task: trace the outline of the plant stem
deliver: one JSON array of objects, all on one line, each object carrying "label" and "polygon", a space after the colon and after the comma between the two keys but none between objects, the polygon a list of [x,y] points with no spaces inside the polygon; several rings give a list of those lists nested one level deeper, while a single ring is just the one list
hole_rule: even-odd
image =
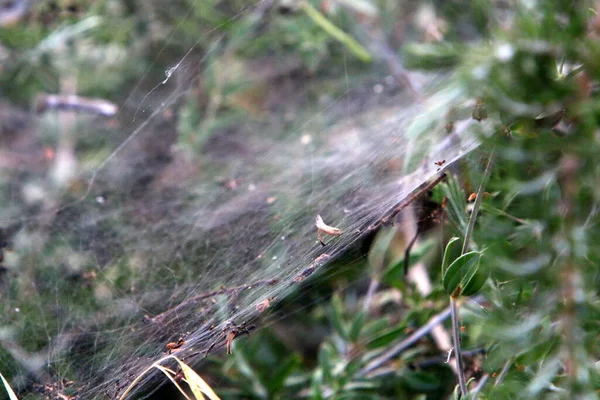
[{"label": "plant stem", "polygon": [[452,324],[453,342],[455,352],[456,364],[457,375],[460,389],[461,397],[466,395],[468,391],[467,392],[466,379],[464,373],[463,367],[462,352],[460,342],[460,330],[458,318],[458,306],[455,298],[450,297],[450,307]]},{"label": "plant stem", "polygon": [[[462,351],[460,341],[460,325],[458,319],[458,305],[455,297],[451,296],[450,303],[452,326],[454,350],[456,355],[456,371],[458,379],[461,397],[466,396],[468,392],[463,368]],[[465,254],[469,248],[471,237],[473,233],[478,212],[481,206],[483,198],[485,184],[490,176],[494,157],[494,148],[492,148],[480,185],[478,189],[472,212],[470,216],[464,239],[461,255]]]},{"label": "plant stem", "polygon": [[461,255],[467,252],[472,234],[473,233],[477,215],[482,203],[484,192],[484,188],[491,173],[491,167],[493,162],[495,149],[493,148],[489,157],[483,177],[477,192],[476,197],[473,208],[466,231],[463,245]]},{"label": "plant stem", "polygon": [[[396,356],[417,342],[423,337],[428,334],[437,326],[444,322],[451,314],[451,307],[448,307],[439,313],[430,318],[430,320],[425,325],[418,329],[405,339],[398,343],[382,354],[372,360],[356,374],[359,376],[364,376],[368,374]],[[476,296],[472,300],[476,302],[482,300],[482,296]]]}]

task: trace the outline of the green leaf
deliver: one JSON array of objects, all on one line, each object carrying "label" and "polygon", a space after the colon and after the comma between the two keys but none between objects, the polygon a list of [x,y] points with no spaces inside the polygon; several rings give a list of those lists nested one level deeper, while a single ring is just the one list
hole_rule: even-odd
[{"label": "green leaf", "polygon": [[440,381],[438,377],[433,374],[420,371],[410,372],[402,374],[403,378],[406,382],[409,387],[415,390],[422,391],[432,391],[436,389],[440,386]]},{"label": "green leaf", "polygon": [[350,327],[348,334],[349,340],[354,343],[358,341],[361,331],[364,325],[364,322],[366,317],[366,313],[364,311],[360,311],[353,320]]},{"label": "green leaf", "polygon": [[311,390],[312,394],[311,399],[316,400],[322,400],[323,398],[322,393],[324,392],[323,387],[323,371],[321,368],[317,368],[314,372],[312,378],[311,386]]},{"label": "green leaf", "polygon": [[332,299],[331,306],[328,308],[329,312],[329,316],[332,323],[337,334],[345,340],[349,340],[349,334],[348,329],[343,319],[343,315],[344,305],[342,300],[338,295],[334,295]]},{"label": "green leaf", "polygon": [[404,46],[403,53],[405,60],[405,66],[410,69],[423,69],[427,70],[432,69],[447,68],[456,65],[460,59],[460,53],[462,48],[454,44],[446,43],[437,43],[435,44],[412,44]]},{"label": "green leaf", "polygon": [[464,254],[455,260],[446,270],[443,276],[442,281],[446,293],[455,298],[461,296],[469,296],[477,292],[483,285],[487,279],[487,272],[484,268],[480,268],[481,264],[481,259],[482,253],[474,251]]},{"label": "green leaf", "polygon": [[354,54],[359,59],[364,62],[368,62],[372,61],[372,57],[370,53],[354,39],[331,22],[307,1],[301,1],[299,4],[300,8],[304,11],[313,22],[319,26],[332,37],[346,46],[350,52]]},{"label": "green leaf", "polygon": [[273,369],[271,374],[269,374],[269,378],[264,381],[268,389],[269,393],[276,393],[284,388],[286,379],[295,371],[301,366],[301,362],[298,356],[293,352],[291,356],[286,358],[282,361],[278,363],[276,368]]},{"label": "green leaf", "polygon": [[333,351],[330,345],[326,343],[321,348],[319,352],[318,359],[320,368],[322,372],[321,378],[323,382],[331,382],[333,378],[332,367],[332,362],[331,358]]},{"label": "green leaf", "polygon": [[400,338],[406,335],[405,330],[407,326],[402,326],[386,331],[379,335],[373,338],[368,342],[367,347],[371,349],[374,349],[386,346],[396,341]]},{"label": "green leaf", "polygon": [[[241,349],[233,351],[233,353],[236,367],[239,371],[251,384],[251,389],[254,394],[258,397],[265,397],[267,394],[267,390],[261,381],[260,377],[257,372],[253,367],[248,361]],[[234,345],[236,343],[234,340]]]},{"label": "green leaf", "polygon": [[442,269],[441,273],[443,278],[447,269],[450,258],[449,252],[450,253],[452,246],[460,239],[457,237],[452,237],[448,242],[445,249],[442,262]]}]

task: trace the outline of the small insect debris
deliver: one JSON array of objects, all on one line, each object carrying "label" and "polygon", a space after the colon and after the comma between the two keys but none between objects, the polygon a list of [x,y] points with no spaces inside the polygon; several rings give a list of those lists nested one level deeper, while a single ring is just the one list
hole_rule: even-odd
[{"label": "small insect debris", "polygon": [[325,224],[321,216],[317,214],[316,218],[317,236],[318,241],[320,242],[322,246],[325,246],[322,235],[324,234],[332,236],[338,236],[342,234],[342,230],[336,227],[328,226],[330,225]]},{"label": "small insect debris", "polygon": [[170,354],[174,351],[175,351],[182,347],[186,342],[183,338],[180,337],[176,342],[170,342],[166,344],[167,352],[169,354]]},{"label": "small insect debris", "polygon": [[435,165],[440,166],[440,167],[446,163],[446,160],[444,159],[442,160],[441,160],[434,162]]},{"label": "small insect debris", "polygon": [[218,184],[228,190],[234,191],[237,190],[242,181],[241,179],[227,178],[221,177],[217,177],[216,180],[217,184]]},{"label": "small insect debris", "polygon": [[[470,194],[467,200],[469,202],[473,202],[477,197],[477,193],[474,192]],[[484,191],[483,198],[487,198],[490,197],[490,193]]]},{"label": "small insect debris", "polygon": [[256,308],[259,313],[261,313],[270,307],[272,302],[275,300],[275,297],[270,297],[268,298],[263,300],[256,305]]},{"label": "small insect debris", "polygon": [[316,267],[313,263],[310,266],[306,268],[295,277],[293,278],[294,282],[299,283],[303,281],[308,277],[315,271]]},{"label": "small insect debris", "polygon": [[[247,335],[250,336],[252,331],[256,329],[256,325],[247,325],[246,322],[242,322],[242,324],[238,326],[233,321],[227,321],[221,333],[213,343],[208,348],[205,353],[205,357],[207,357],[210,351],[221,341],[225,338],[225,342],[226,350],[227,354],[232,354],[231,348],[233,340],[243,335]],[[215,328],[212,325],[210,329]]]},{"label": "small insect debris", "polygon": [[319,267],[325,263],[330,257],[328,254],[322,254],[316,258],[309,266],[302,271],[294,278],[294,282],[299,283],[303,281],[308,277],[315,271],[317,267]]}]

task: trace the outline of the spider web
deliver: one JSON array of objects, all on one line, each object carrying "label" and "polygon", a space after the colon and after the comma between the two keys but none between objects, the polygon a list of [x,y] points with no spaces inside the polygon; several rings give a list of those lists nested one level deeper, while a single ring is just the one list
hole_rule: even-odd
[{"label": "spider web", "polygon": [[[234,129],[224,129],[203,140],[200,150],[182,139],[182,117],[192,88],[198,86],[197,65],[211,65],[211,51],[197,55],[194,46],[148,88],[142,83],[123,101],[114,127],[94,118],[69,114],[40,118],[33,146],[42,146],[44,134],[58,136],[57,152],[44,163],[25,163],[17,169],[6,167],[2,179],[4,208],[0,212],[0,226],[8,249],[5,261],[13,286],[3,291],[4,314],[0,370],[10,371],[16,388],[25,388],[33,380],[52,382],[64,377],[75,380],[82,398],[118,394],[145,369],[165,355],[165,343],[185,337],[177,356],[195,366],[213,343],[215,352],[224,345],[221,331],[232,323],[267,318],[272,305],[287,296],[300,296],[303,281],[322,272],[393,215],[418,190],[439,178],[443,172],[475,148],[486,127],[468,118],[456,122],[452,133],[445,128],[449,111],[473,104],[445,77],[422,76],[423,87],[418,101],[387,78],[350,83],[337,98],[323,98],[316,108],[296,109],[292,116],[275,113],[267,118],[248,119]],[[342,230],[341,236],[325,236],[326,246],[318,244],[315,216]],[[80,134],[73,145],[61,154],[61,133],[56,126],[69,126]],[[134,395],[146,394],[163,381],[150,374],[139,383]],[[236,22],[265,5],[259,1],[228,21]],[[28,336],[28,349],[20,345],[19,334]],[[101,150],[91,144],[101,141]]]}]

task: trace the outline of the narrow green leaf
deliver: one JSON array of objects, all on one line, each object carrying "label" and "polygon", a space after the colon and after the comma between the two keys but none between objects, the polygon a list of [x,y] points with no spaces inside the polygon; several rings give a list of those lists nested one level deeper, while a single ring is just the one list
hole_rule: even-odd
[{"label": "narrow green leaf", "polygon": [[331,355],[331,348],[326,342],[321,348],[319,352],[318,359],[320,368],[322,372],[322,379],[326,382],[331,382],[333,376],[332,372]]},{"label": "narrow green leaf", "polygon": [[366,317],[366,313],[364,311],[360,311],[353,320],[350,327],[348,335],[350,341],[354,343],[358,341],[361,332],[364,325],[364,322]]},{"label": "narrow green leaf", "polygon": [[318,400],[322,400],[323,398],[322,393],[324,392],[323,387],[323,372],[321,368],[316,368],[312,376],[311,387],[311,392],[312,394],[311,399]]},{"label": "narrow green leaf", "polygon": [[298,356],[293,352],[292,355],[286,358],[282,361],[278,363],[276,368],[272,372],[269,376],[265,383],[267,385],[269,393],[275,393],[283,389],[285,385],[285,379],[289,376],[301,366],[301,362]]},{"label": "narrow green leaf", "polygon": [[481,252],[467,252],[455,260],[446,270],[443,276],[442,281],[446,293],[454,297],[458,297],[462,295],[470,295],[479,290],[486,279],[474,278],[480,268]]},{"label": "narrow green leaf", "polygon": [[451,250],[453,244],[460,240],[458,237],[452,237],[448,242],[445,249],[442,262],[442,269],[441,273],[443,278],[447,269],[450,258],[449,254]]},{"label": "narrow green leaf", "polygon": [[334,295],[332,299],[331,306],[328,308],[329,312],[330,319],[337,334],[345,340],[349,340],[349,334],[348,329],[346,325],[343,320],[343,313],[344,307],[343,303],[341,299],[338,295]]},{"label": "narrow green leaf", "polygon": [[372,59],[371,54],[355,40],[350,36],[332,23],[322,14],[307,1],[300,1],[300,8],[318,25],[331,36],[346,46],[356,57],[365,62],[370,62]]},{"label": "narrow green leaf", "polygon": [[400,338],[406,335],[405,331],[406,327],[405,326],[401,326],[387,331],[385,331],[378,336],[373,337],[368,343],[367,348],[374,349],[386,346],[396,341]]},{"label": "narrow green leaf", "polygon": [[402,50],[405,60],[405,66],[410,69],[424,69],[426,70],[452,67],[457,64],[460,59],[460,55],[461,47],[448,43],[436,43],[434,44],[412,44],[404,46]]},{"label": "narrow green leaf", "polygon": [[369,250],[368,259],[369,265],[376,271],[381,271],[386,263],[386,256],[391,243],[397,233],[398,227],[396,226],[392,226],[394,227],[381,229],[377,234],[375,239]]},{"label": "narrow green leaf", "polygon": [[402,375],[408,386],[415,390],[422,391],[431,391],[437,389],[440,385],[440,379],[432,373],[428,373],[420,371],[414,372],[407,372]]}]

